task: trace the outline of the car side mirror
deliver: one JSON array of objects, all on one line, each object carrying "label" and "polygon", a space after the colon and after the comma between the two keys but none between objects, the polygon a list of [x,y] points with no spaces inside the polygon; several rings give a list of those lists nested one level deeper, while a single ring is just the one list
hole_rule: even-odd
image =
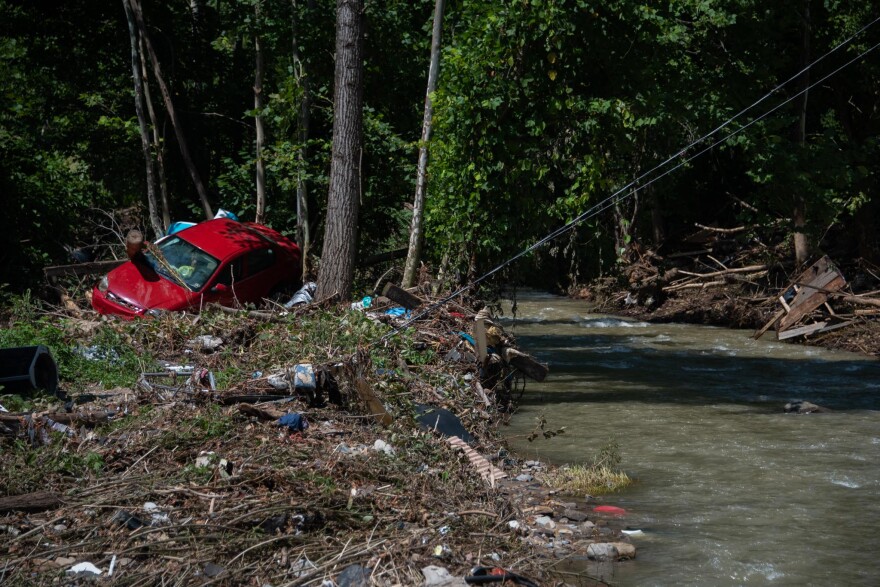
[{"label": "car side mirror", "polygon": [[227,293],[230,291],[230,287],[228,285],[221,283],[217,283],[209,290],[213,293]]}]

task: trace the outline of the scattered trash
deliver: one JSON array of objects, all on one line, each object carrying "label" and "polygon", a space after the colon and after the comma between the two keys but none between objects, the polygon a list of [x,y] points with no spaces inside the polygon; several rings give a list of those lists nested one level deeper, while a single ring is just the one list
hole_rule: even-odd
[{"label": "scattered trash", "polygon": [[145,526],[144,522],[129,512],[124,510],[120,510],[113,516],[112,521],[117,523],[117,524],[126,526],[129,530],[135,530],[144,526]]},{"label": "scattered trash", "polygon": [[209,335],[200,335],[195,338],[190,340],[186,343],[188,347],[205,352],[212,352],[216,350],[224,344],[224,340],[220,337]]},{"label": "scattered trash", "polygon": [[626,529],[620,531],[627,536],[637,537],[644,536],[645,534],[643,530],[639,529],[629,530],[624,530]]},{"label": "scattered trash", "polygon": [[144,511],[152,516],[152,525],[164,524],[170,521],[168,514],[161,511],[158,505],[153,502],[145,502],[143,506]]},{"label": "scattered trash", "polygon": [[305,416],[299,413],[289,413],[279,418],[277,424],[280,426],[286,426],[290,432],[300,432],[306,430],[309,426]]},{"label": "scattered trash", "polygon": [[523,576],[506,570],[500,567],[487,567],[477,566],[472,569],[470,573],[465,579],[466,583],[470,585],[495,584],[506,584],[508,581],[516,585],[522,585],[528,587],[538,587],[538,584]]},{"label": "scattered trash", "polygon": [[454,576],[445,568],[433,565],[420,569],[425,578],[424,587],[463,587],[467,585],[463,579]]},{"label": "scattered trash", "polygon": [[473,436],[466,430],[457,416],[448,410],[441,408],[425,404],[417,404],[415,408],[419,425],[424,429],[436,432],[445,437],[455,436],[460,438],[469,444],[474,441]]},{"label": "scattered trash", "polygon": [[394,448],[383,440],[377,439],[372,446],[372,450],[378,452],[382,452],[388,456],[393,456],[397,453]]},{"label": "scattered trash", "polygon": [[58,395],[58,368],[48,348],[42,345],[23,347],[16,347],[0,349],[0,383],[5,393],[23,393],[38,389],[43,390],[50,394]]},{"label": "scattered trash", "polygon": [[289,301],[284,304],[285,309],[290,309],[298,305],[305,305],[311,303],[317,287],[316,282],[307,282],[295,293]]},{"label": "scattered trash", "polygon": [[356,310],[363,310],[367,309],[371,306],[372,300],[372,296],[364,296],[361,301],[352,303],[351,305],[351,309]]},{"label": "scattered trash", "polygon": [[603,505],[593,507],[593,512],[608,514],[614,516],[624,516],[628,513],[625,509],[615,506]]},{"label": "scattered trash", "polygon": [[447,545],[443,544],[441,545],[437,545],[433,550],[433,556],[437,558],[444,558],[449,556],[453,553]]},{"label": "scattered trash", "polygon": [[103,573],[100,569],[90,562],[81,562],[68,569],[67,574],[72,575],[80,575],[87,576],[91,575],[95,576],[99,576]]}]

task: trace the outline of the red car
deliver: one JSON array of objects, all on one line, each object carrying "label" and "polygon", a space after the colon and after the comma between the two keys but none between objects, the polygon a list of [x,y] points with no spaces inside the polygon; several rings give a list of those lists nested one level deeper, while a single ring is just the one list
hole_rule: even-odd
[{"label": "red car", "polygon": [[228,305],[259,301],[282,288],[298,286],[301,278],[301,252],[296,244],[272,229],[253,223],[241,223],[224,217],[200,223],[160,239],[152,246],[104,276],[93,289],[92,306],[101,314],[116,314],[128,319],[145,315],[157,315],[164,311],[197,310],[209,303]]}]

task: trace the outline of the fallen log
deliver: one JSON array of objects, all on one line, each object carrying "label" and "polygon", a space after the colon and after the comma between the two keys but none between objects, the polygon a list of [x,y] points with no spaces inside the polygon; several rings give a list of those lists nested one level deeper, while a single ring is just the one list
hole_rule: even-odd
[{"label": "fallen log", "polygon": [[705,273],[701,273],[691,272],[679,269],[678,271],[680,274],[703,278],[708,278],[719,277],[724,275],[740,273],[749,273],[761,271],[768,269],[767,265],[761,264],[763,265],[753,265],[744,267],[734,268]]},{"label": "fallen log", "polygon": [[55,278],[65,276],[80,276],[107,272],[119,266],[128,261],[128,259],[115,260],[99,261],[67,265],[50,266],[43,268],[44,276],[50,281]]},{"label": "fallen log", "polygon": [[12,511],[37,512],[55,508],[64,504],[59,494],[48,491],[39,491],[31,493],[13,496],[0,497],[0,513],[6,513]]}]

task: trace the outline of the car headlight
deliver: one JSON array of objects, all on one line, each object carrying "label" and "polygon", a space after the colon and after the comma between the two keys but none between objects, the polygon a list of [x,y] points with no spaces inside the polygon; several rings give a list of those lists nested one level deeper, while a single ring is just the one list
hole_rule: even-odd
[{"label": "car headlight", "polygon": [[158,318],[162,317],[165,313],[165,310],[157,308],[153,308],[146,311],[145,314],[150,316],[154,318]]},{"label": "car headlight", "polygon": [[108,276],[104,275],[100,280],[97,285],[98,290],[102,292],[107,292],[109,287]]}]

